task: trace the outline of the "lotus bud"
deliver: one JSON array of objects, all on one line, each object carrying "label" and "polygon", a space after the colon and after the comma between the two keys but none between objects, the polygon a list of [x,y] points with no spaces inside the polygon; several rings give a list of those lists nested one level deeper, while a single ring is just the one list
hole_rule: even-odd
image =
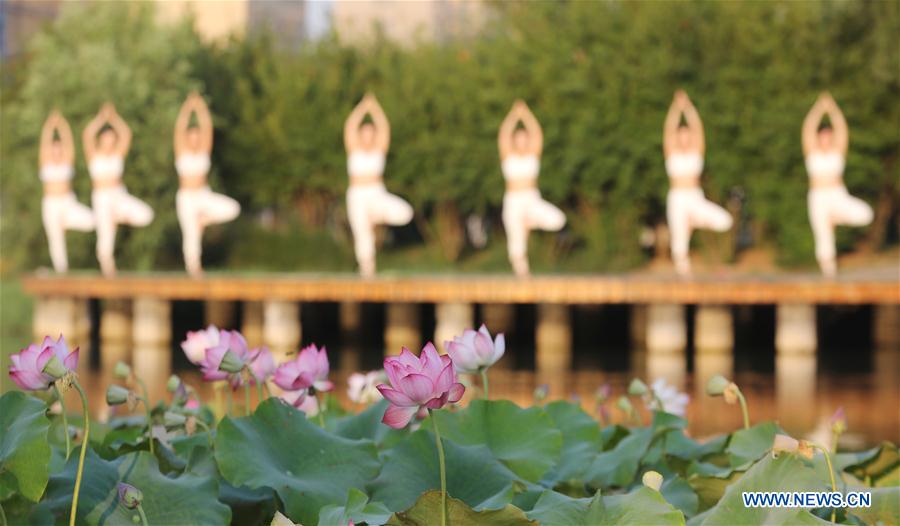
[{"label": "lotus bud", "polygon": [[549,391],[549,384],[542,384],[537,387],[534,391],[533,395],[535,402],[540,402],[544,400],[548,397]]},{"label": "lotus bud", "polygon": [[622,411],[629,415],[632,415],[634,410],[630,400],[626,396],[622,395],[617,400],[617,407]]},{"label": "lotus bud", "polygon": [[723,392],[723,397],[725,402],[732,405],[737,403],[739,400],[739,388],[734,382],[730,382]]},{"label": "lotus bud", "polygon": [[659,491],[661,486],[663,482],[663,476],[659,473],[655,471],[646,471],[642,477],[642,482],[645,486],[654,490]]},{"label": "lotus bud", "polygon": [[830,420],[832,432],[837,435],[839,435],[845,432],[847,428],[847,421],[843,407],[839,407]]},{"label": "lotus bud", "polygon": [[182,383],[180,378],[176,375],[172,374],[168,380],[167,385],[167,391],[171,393],[177,392]]},{"label": "lotus bud", "polygon": [[47,362],[43,368],[42,372],[56,379],[63,378],[69,371],[56,355],[53,355]]},{"label": "lotus bud", "polygon": [[106,394],[106,400],[108,405],[115,406],[127,403],[133,395],[127,388],[113,384],[108,387]]},{"label": "lotus bud", "polygon": [[189,416],[185,419],[185,423],[184,425],[185,431],[188,435],[192,435],[196,432],[197,424],[197,420],[195,416]]},{"label": "lotus bud", "polygon": [[134,509],[140,506],[143,498],[142,492],[137,488],[127,483],[119,482],[117,488],[119,500],[122,505],[129,509]]},{"label": "lotus bud", "polygon": [[595,392],[595,400],[599,403],[605,402],[609,398],[611,394],[611,386],[607,383],[603,383]]},{"label": "lotus bud", "polygon": [[219,366],[219,370],[231,373],[238,373],[243,370],[245,363],[233,352],[229,350],[225,353]]},{"label": "lotus bud", "polygon": [[184,426],[187,420],[185,416],[171,411],[166,411],[164,414],[164,424],[166,428],[175,428]]},{"label": "lotus bud", "polygon": [[648,393],[649,391],[648,387],[644,382],[635,377],[629,385],[628,390],[628,394],[632,396],[642,396]]},{"label": "lotus bud", "polygon": [[131,373],[131,367],[124,362],[120,361],[116,363],[114,370],[114,377],[120,379],[126,379],[130,377]]},{"label": "lotus bud", "polygon": [[775,436],[772,449],[773,457],[776,457],[778,453],[783,452],[794,453],[807,458],[812,458],[813,454],[813,449],[806,441],[798,440],[786,435],[778,434]]},{"label": "lotus bud", "polygon": [[722,396],[725,390],[731,382],[721,375],[715,375],[709,379],[706,386],[706,393],[710,396]]}]

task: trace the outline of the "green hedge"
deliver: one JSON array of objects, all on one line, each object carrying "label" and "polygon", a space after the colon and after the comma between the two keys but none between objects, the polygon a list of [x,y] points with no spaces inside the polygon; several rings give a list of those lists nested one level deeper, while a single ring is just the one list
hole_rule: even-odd
[{"label": "green hedge", "polygon": [[[353,265],[343,202],[347,182],[341,132],[344,117],[366,89],[376,93],[392,122],[393,140],[386,173],[388,189],[410,200],[418,212],[414,226],[392,232],[392,252],[409,252],[409,265],[400,257],[386,257],[400,268],[429,264],[457,269],[506,269],[497,246],[505,244],[499,218],[503,189],[496,148],[496,130],[514,98],[526,98],[543,125],[546,138],[540,186],[545,197],[565,209],[570,223],[566,233],[534,235],[532,250],[537,270],[603,270],[633,267],[648,258],[637,243],[642,227],[663,221],[667,185],[661,151],[661,125],[674,88],[684,87],[695,101],[706,125],[708,152],[703,186],[711,199],[724,204],[734,193],[744,193],[743,226],[784,265],[809,264],[813,259],[812,238],[806,213],[807,182],[800,145],[800,123],[820,90],[831,89],[852,127],[846,182],[851,191],[877,207],[877,227],[839,230],[839,246],[847,250],[866,236],[871,247],[894,241],[898,198],[897,163],[900,151],[900,85],[896,36],[900,31],[898,4],[889,2],[817,3],[650,3],[540,2],[492,5],[496,13],[477,39],[403,47],[382,40],[365,49],[348,47],[331,38],[293,53],[282,52],[266,37],[204,47],[186,26],[154,28],[150,12],[105,4],[70,7],[56,24],[33,42],[31,59],[24,67],[24,85],[5,97],[3,121],[3,215],[20,219],[15,235],[4,228],[4,257],[25,266],[47,261],[39,217],[36,142],[41,120],[56,103],[79,130],[107,95],[113,97],[135,130],[135,145],[126,165],[126,184],[155,208],[159,217],[150,228],[129,231],[120,246],[122,266],[180,267],[180,237],[175,220],[171,128],[181,97],[192,87],[203,86],[215,115],[214,186],[238,198],[246,210],[239,224],[219,227],[213,261],[235,267],[328,268],[322,257],[309,257],[307,244],[347,259],[336,267]],[[255,213],[273,206],[282,232],[265,235],[284,245],[277,259],[254,250]],[[485,252],[461,246],[463,218],[474,212],[492,220],[490,248]],[[698,236],[702,250],[716,258],[731,258],[730,236]],[[91,266],[93,236],[75,235],[80,264]],[[86,199],[87,176],[79,158],[79,188]],[[239,238],[221,232],[248,232]]]}]

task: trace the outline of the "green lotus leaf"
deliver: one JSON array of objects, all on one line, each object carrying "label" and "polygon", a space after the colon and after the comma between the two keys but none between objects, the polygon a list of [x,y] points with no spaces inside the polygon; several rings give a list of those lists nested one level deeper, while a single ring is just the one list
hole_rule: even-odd
[{"label": "green lotus leaf", "polygon": [[744,469],[752,463],[758,460],[772,448],[774,437],[780,430],[774,422],[766,422],[747,429],[743,429],[733,433],[725,450],[728,455],[730,464],[734,469]]},{"label": "green lotus leaf", "polygon": [[526,516],[537,521],[543,526],[591,526],[603,524],[614,524],[619,526],[640,525],[674,526],[685,524],[684,515],[669,504],[659,492],[645,487],[641,487],[627,494],[602,497],[599,491],[593,498],[574,499],[552,491],[548,491],[541,495],[534,507]]},{"label": "green lotus leaf", "polygon": [[653,428],[646,427],[634,429],[630,434],[619,442],[613,449],[603,452],[596,456],[592,464],[585,472],[585,480],[595,487],[601,488],[614,486],[624,487],[632,483],[635,477],[641,461],[648,449],[654,436]]},{"label": "green lotus leaf", "polygon": [[562,433],[563,439],[559,461],[543,478],[542,483],[547,486],[552,486],[561,481],[584,479],[585,472],[600,451],[600,431],[597,421],[582,410],[580,406],[566,401],[557,401],[543,406],[555,425]]},{"label": "green lotus leaf", "polygon": [[20,493],[29,500],[36,502],[40,499],[48,483],[51,448],[48,442],[48,432],[50,423],[46,415],[47,406],[44,402],[19,391],[11,391],[0,397],[0,498],[5,498],[15,492]]},{"label": "green lotus leaf", "polygon": [[334,435],[309,422],[303,413],[277,399],[269,399],[262,403],[251,416],[236,419],[224,418],[218,427],[215,443],[215,457],[222,477],[235,487],[245,486],[251,489],[272,487],[285,505],[285,514],[297,523],[317,524],[319,509],[330,504],[344,504],[348,487],[363,487],[377,475],[380,466],[374,445],[371,441],[352,440]]},{"label": "green lotus leaf", "polygon": [[[476,511],[462,501],[452,497],[447,497],[448,524],[459,525],[502,526],[538,526],[536,522],[528,519],[522,510],[510,505],[498,510],[488,510]],[[442,504],[441,491],[431,491],[424,492],[413,506],[405,511],[393,514],[387,524],[391,526],[432,526],[441,524],[441,508]]]},{"label": "green lotus leaf", "polygon": [[847,511],[860,519],[866,524],[896,524],[900,518],[900,487],[866,488],[858,487],[851,490],[856,491],[871,491],[871,506],[860,508],[848,508]]},{"label": "green lotus leaf", "polygon": [[346,503],[342,506],[330,505],[321,509],[319,516],[318,526],[344,526],[351,523],[359,523],[363,522],[374,525],[383,524],[390,518],[391,512],[384,504],[377,502],[370,502],[366,494],[355,488],[351,488],[348,493]]}]

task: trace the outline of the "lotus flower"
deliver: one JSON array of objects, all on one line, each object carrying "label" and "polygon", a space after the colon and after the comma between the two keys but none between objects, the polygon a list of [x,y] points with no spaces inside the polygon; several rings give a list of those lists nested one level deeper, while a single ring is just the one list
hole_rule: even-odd
[{"label": "lotus flower", "polygon": [[180,344],[187,358],[193,363],[199,365],[204,361],[206,354],[206,349],[214,347],[219,344],[220,332],[214,325],[210,325],[207,329],[198,331],[188,331],[186,339]]},{"label": "lotus flower", "polygon": [[249,365],[252,376],[250,380],[251,384],[255,384],[257,380],[263,383],[276,374],[276,368],[274,358],[268,347],[262,347],[251,351],[253,358]]},{"label": "lotus flower", "polygon": [[379,401],[380,395],[376,385],[388,380],[383,370],[379,370],[366,373],[353,373],[348,379],[348,397],[354,402],[367,405]]},{"label": "lotus flower", "polygon": [[285,391],[279,396],[282,400],[310,416],[316,416],[319,411],[319,405],[315,396],[309,396],[308,390],[293,391]]},{"label": "lotus flower", "polygon": [[493,340],[485,325],[482,325],[478,331],[470,329],[465,330],[462,336],[456,336],[452,342],[445,342],[445,346],[457,372],[467,374],[476,374],[496,363],[505,353],[505,338],[502,333],[497,335]]},{"label": "lotus flower", "polygon": [[386,411],[382,422],[391,427],[399,429],[405,427],[413,416],[421,409],[438,409],[449,403],[454,403],[460,400],[465,390],[464,386],[458,381],[451,357],[439,355],[433,344],[429,342],[423,349],[419,358],[404,347],[399,356],[386,358],[383,363],[390,385],[381,384],[376,387],[391,404]]},{"label": "lotus flower", "polygon": [[310,345],[300,351],[296,359],[280,365],[275,372],[274,381],[281,388],[290,391],[296,391],[312,387],[316,390],[326,392],[333,389],[333,383],[327,380],[329,372],[329,363],[325,347],[319,349],[314,345]]},{"label": "lotus flower", "polygon": [[[651,409],[663,411],[672,414],[680,416],[684,416],[686,411],[686,407],[689,401],[689,395],[679,392],[675,387],[667,384],[664,379],[660,378],[653,382],[651,388],[656,397],[649,399],[648,405]],[[658,407],[657,398],[663,407]]]},{"label": "lotus flower", "polygon": [[141,502],[143,498],[142,492],[135,487],[127,483],[119,482],[117,485],[117,490],[120,503],[128,509],[134,509],[141,505]]},{"label": "lotus flower", "polygon": [[63,336],[61,334],[58,340],[54,341],[47,335],[41,345],[32,344],[19,352],[10,356],[11,364],[9,373],[14,382],[21,388],[25,390],[45,390],[56,380],[70,371],[74,372],[77,368],[79,353],[78,348],[70,352]]},{"label": "lotus flower", "polygon": [[211,381],[226,380],[231,376],[232,386],[235,387],[241,383],[239,375],[235,374],[240,372],[246,364],[252,361],[255,357],[248,348],[247,343],[243,336],[237,331],[224,331],[219,331],[219,339],[216,345],[206,349],[204,359],[199,364],[204,375],[204,380]]}]

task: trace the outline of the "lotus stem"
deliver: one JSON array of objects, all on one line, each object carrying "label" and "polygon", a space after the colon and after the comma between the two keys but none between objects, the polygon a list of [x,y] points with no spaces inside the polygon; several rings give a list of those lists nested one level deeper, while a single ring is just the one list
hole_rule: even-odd
[{"label": "lotus stem", "polygon": [[222,391],[222,386],[221,382],[216,382],[213,387],[217,412],[217,416],[220,420],[225,414],[225,408],[223,400]]},{"label": "lotus stem", "polygon": [[431,419],[435,435],[435,440],[438,453],[441,484],[441,525],[446,526],[447,522],[447,509],[446,500],[447,496],[446,483],[446,478],[445,457],[438,425],[432,410],[428,409],[429,415]]},{"label": "lotus stem", "polygon": [[[810,446],[821,451],[824,455],[829,472],[831,487],[833,492],[837,492],[836,481],[833,467],[828,450],[824,447],[818,444],[812,444],[811,442]],[[833,508],[831,514],[831,522],[834,523],[836,519],[836,509]]]},{"label": "lotus stem", "polygon": [[314,396],[315,396],[317,400],[318,410],[318,417],[320,426],[324,429],[326,425],[324,415],[325,410],[326,406],[324,393],[320,399],[319,394],[317,390]]},{"label": "lotus stem", "polygon": [[483,390],[483,399],[488,401],[489,397],[489,385],[488,381],[487,368],[481,369],[481,375]]},{"label": "lotus stem", "polygon": [[74,386],[78,391],[82,401],[83,411],[83,423],[84,431],[78,466],[72,500],[69,525],[75,526],[79,494],[83,474],[86,451],[89,446],[90,420],[88,405],[88,400],[84,390],[76,378],[72,381]]},{"label": "lotus stem", "polygon": [[140,516],[141,520],[142,526],[149,526],[149,522],[148,521],[145,513],[142,507],[142,505],[138,504],[137,508],[136,508]]},{"label": "lotus stem", "polygon": [[735,391],[735,393],[741,406],[744,424],[744,429],[750,429],[750,423],[748,409],[745,397],[738,387]]},{"label": "lotus stem", "polygon": [[196,420],[197,424],[206,432],[208,439],[209,444],[211,448],[214,446],[214,443],[209,426],[204,422],[197,415]]},{"label": "lotus stem", "polygon": [[258,405],[263,403],[264,398],[263,385],[263,381],[259,380],[261,379],[256,379],[256,382],[258,401]]},{"label": "lotus stem", "polygon": [[244,382],[245,404],[245,416],[249,416],[251,412],[251,403],[250,390],[249,379]]},{"label": "lotus stem", "polygon": [[141,398],[144,405],[148,429],[149,452],[153,455],[155,455],[155,451],[153,435],[153,430],[151,409],[148,401],[146,397]]},{"label": "lotus stem", "polygon": [[[56,385],[54,383],[54,390],[61,406],[61,414],[64,427],[65,443],[66,452],[65,459],[68,460],[71,452],[71,438],[67,418],[67,414],[63,396]],[[3,524],[5,524],[4,520]]]}]

